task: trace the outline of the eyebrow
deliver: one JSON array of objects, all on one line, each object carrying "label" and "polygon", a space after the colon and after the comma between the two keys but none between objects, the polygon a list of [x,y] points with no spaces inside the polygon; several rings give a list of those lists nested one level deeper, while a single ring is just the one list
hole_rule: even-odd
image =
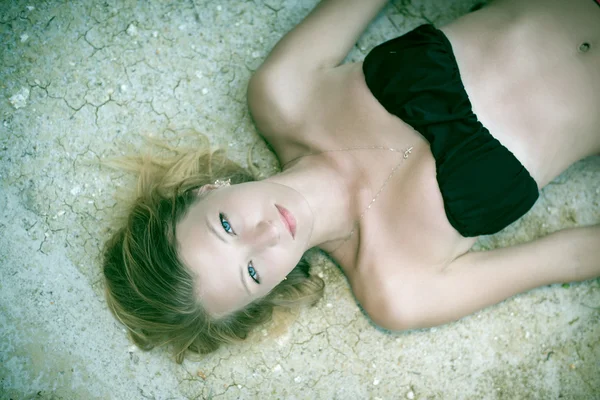
[{"label": "eyebrow", "polygon": [[210,231],[216,235],[222,242],[227,243],[227,241],[214,227],[209,221],[207,216],[206,220],[206,224],[209,230]]}]

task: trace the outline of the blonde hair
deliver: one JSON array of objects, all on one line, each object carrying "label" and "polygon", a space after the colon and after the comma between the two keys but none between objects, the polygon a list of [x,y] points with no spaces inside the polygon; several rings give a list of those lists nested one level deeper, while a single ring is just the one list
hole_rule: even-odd
[{"label": "blonde hair", "polygon": [[236,184],[255,180],[254,175],[227,158],[223,151],[212,151],[206,142],[199,150],[184,150],[167,147],[174,155],[167,157],[146,156],[128,157],[116,163],[121,168],[138,174],[137,189],[125,222],[105,245],[103,264],[106,297],[109,308],[116,318],[125,325],[134,344],[145,350],[169,343],[174,349],[176,362],[181,363],[187,351],[206,353],[214,351],[222,344],[245,338],[253,328],[270,320],[275,306],[291,307],[304,303],[314,304],[322,295],[324,284],[320,277],[309,275],[309,264],[303,259],[287,277],[265,297],[258,299],[242,309],[216,320],[204,311],[194,292],[194,279],[177,254],[175,227],[190,207],[198,199],[193,190],[204,185],[227,179]]}]

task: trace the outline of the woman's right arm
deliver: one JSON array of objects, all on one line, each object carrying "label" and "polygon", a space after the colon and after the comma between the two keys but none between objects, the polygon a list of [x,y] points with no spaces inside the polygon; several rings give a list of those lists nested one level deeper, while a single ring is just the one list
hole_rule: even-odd
[{"label": "woman's right arm", "polygon": [[265,122],[277,125],[285,119],[301,118],[303,107],[309,101],[315,82],[315,74],[324,69],[335,67],[341,63],[367,26],[389,0],[323,0],[304,20],[281,39],[251,79],[248,88],[248,102],[254,118],[259,126]]}]

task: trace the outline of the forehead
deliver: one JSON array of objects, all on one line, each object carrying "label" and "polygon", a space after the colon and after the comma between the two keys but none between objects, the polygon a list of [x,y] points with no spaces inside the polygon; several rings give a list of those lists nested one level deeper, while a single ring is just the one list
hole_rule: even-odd
[{"label": "forehead", "polygon": [[188,212],[177,225],[176,230],[179,258],[190,271],[195,281],[195,290],[206,310],[211,313],[220,313],[230,311],[245,304],[248,300],[248,296],[241,279],[241,273],[239,253],[232,242],[226,243],[220,240],[210,228],[219,229],[218,220],[218,211],[211,212],[210,204],[203,200],[192,205]]}]

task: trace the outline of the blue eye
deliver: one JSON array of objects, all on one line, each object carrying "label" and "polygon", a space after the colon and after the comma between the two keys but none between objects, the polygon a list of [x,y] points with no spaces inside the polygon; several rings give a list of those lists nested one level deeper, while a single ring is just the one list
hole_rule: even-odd
[{"label": "blue eye", "polygon": [[260,280],[257,272],[255,268],[254,267],[252,262],[250,262],[247,268],[249,276],[258,284],[260,284]]},{"label": "blue eye", "polygon": [[219,213],[219,219],[222,226],[226,233],[227,232],[229,234],[235,234],[235,233],[230,223],[227,219],[223,213]]}]

